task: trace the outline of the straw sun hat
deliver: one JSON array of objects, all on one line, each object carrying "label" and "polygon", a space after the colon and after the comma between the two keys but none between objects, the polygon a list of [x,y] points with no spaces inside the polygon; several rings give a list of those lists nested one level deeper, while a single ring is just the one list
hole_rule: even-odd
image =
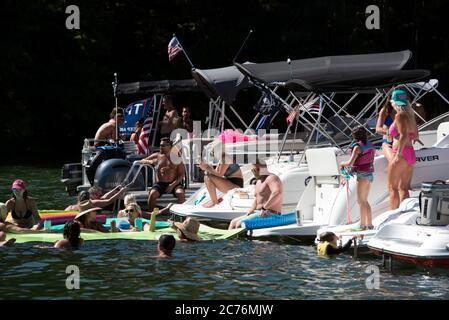
[{"label": "straw sun hat", "polygon": [[190,240],[198,241],[202,239],[198,235],[200,224],[197,219],[191,218],[187,218],[183,223],[177,222],[173,223],[179,236],[181,232]]},{"label": "straw sun hat", "polygon": [[95,207],[93,208],[92,208],[85,210],[81,212],[77,215],[76,215],[75,219],[77,219],[85,215],[86,214],[90,213],[90,212],[102,210],[103,209],[99,207]]}]

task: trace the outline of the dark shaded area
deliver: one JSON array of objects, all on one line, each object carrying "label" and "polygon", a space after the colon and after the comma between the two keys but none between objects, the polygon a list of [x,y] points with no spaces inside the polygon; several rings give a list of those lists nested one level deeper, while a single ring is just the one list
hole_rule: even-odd
[{"label": "dark shaded area", "polygon": [[[384,52],[409,49],[414,53],[409,68],[429,69],[440,82],[440,91],[449,93],[449,46],[446,15],[449,10],[449,1],[348,1],[282,1],[270,0],[228,1],[173,1],[89,0],[68,2],[61,0],[45,0],[25,1],[5,0],[0,3],[2,39],[0,43],[0,104],[1,118],[0,133],[4,142],[1,161],[10,163],[79,161],[83,137],[93,137],[98,126],[106,121],[114,102],[111,84],[114,72],[118,73],[120,82],[147,81],[191,78],[190,66],[182,54],[168,63],[167,45],[173,33],[177,35],[196,67],[205,69],[229,66],[250,28],[255,31],[237,61],[264,62],[332,55]],[[196,93],[175,96],[175,105],[186,103],[192,107],[193,118],[204,120],[208,105],[205,95]],[[378,5],[381,12],[381,30],[367,30],[365,26],[365,8],[372,3]],[[81,13],[81,30],[67,30],[65,7],[71,4],[79,5]],[[252,107],[255,95],[243,92],[237,98],[235,106],[249,121],[254,115]],[[429,114],[441,111],[441,102],[435,99],[427,102],[430,106]],[[127,96],[119,99],[119,105],[124,106],[140,97]]]}]

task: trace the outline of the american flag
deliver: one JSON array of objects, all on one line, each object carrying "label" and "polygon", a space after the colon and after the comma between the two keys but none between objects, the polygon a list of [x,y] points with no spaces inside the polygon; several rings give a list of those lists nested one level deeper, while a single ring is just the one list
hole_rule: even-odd
[{"label": "american flag", "polygon": [[149,142],[150,134],[153,124],[153,117],[154,99],[146,99],[145,101],[144,110],[143,114],[145,119],[144,122],[141,133],[140,132],[139,140],[136,146],[138,154],[149,154],[150,150]]},{"label": "american flag", "polygon": [[286,117],[287,124],[291,124],[294,120],[296,117],[298,110],[298,106],[296,106],[288,115],[287,119]]},{"label": "american flag", "polygon": [[183,50],[177,38],[175,37],[173,37],[169,43],[168,46],[168,51],[169,61],[176,57],[177,54]]},{"label": "american flag", "polygon": [[303,105],[298,109],[305,112],[307,112],[306,111],[311,114],[314,114],[319,115],[321,110],[320,104],[319,103],[311,102],[310,104],[310,102]]}]

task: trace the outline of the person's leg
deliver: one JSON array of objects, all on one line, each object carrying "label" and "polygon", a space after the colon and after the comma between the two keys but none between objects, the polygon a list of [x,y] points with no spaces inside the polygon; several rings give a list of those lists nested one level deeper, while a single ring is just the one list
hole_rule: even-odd
[{"label": "person's leg", "polygon": [[2,231],[0,231],[0,241],[4,241],[6,238],[6,234]]},{"label": "person's leg", "polygon": [[372,226],[371,212],[371,208],[368,201],[368,196],[370,187],[370,183],[368,179],[361,177],[358,178],[357,191],[357,200],[359,204],[360,208],[361,226],[368,227]]},{"label": "person's leg", "polygon": [[[404,166],[403,171],[400,182],[399,183],[399,194],[400,202],[401,202],[405,199],[410,197],[409,192],[412,178],[413,174],[413,166],[409,166],[408,164]],[[400,159],[404,162],[406,160]]]},{"label": "person's leg", "polygon": [[28,229],[19,227],[13,224],[7,223],[6,225],[5,223],[4,231],[6,232],[19,234],[32,233],[41,233],[46,231],[42,229],[40,230]]},{"label": "person's leg", "polygon": [[149,192],[148,203],[148,207],[150,212],[153,212],[154,208],[155,208],[157,199],[159,198],[161,194],[155,189],[151,189],[150,194]]},{"label": "person's leg", "polygon": [[227,179],[225,178],[214,176],[210,176],[210,179],[218,190],[223,193],[226,193],[231,190],[239,187]]},{"label": "person's leg", "polygon": [[210,177],[210,175],[204,177],[204,182],[208,191],[209,195],[211,199],[211,203],[210,205],[208,204],[204,205],[204,207],[210,207],[215,205],[218,204],[218,200],[216,194],[216,187],[213,181]]},{"label": "person's leg", "polygon": [[181,204],[185,202],[185,191],[183,187],[181,186],[177,186],[174,192],[175,196],[178,200],[178,203]]},{"label": "person's leg", "polygon": [[244,215],[244,216],[237,217],[232,220],[228,228],[228,230],[235,229],[240,227],[243,219],[247,217],[248,217],[248,215]]},{"label": "person's leg", "polygon": [[385,157],[388,162],[389,164],[393,156],[392,149],[391,145],[386,143],[383,143],[382,146],[382,150]]},{"label": "person's leg", "polygon": [[390,164],[388,170],[388,187],[390,195],[389,204],[390,202],[389,209],[389,210],[393,210],[398,208],[400,203],[399,190],[399,180],[400,182],[402,172],[401,171],[401,160],[400,158],[399,162]]}]

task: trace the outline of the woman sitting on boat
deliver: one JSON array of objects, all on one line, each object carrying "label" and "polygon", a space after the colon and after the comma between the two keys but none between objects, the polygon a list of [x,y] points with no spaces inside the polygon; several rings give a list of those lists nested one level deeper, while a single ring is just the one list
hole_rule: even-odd
[{"label": "woman sitting on boat", "polygon": [[21,233],[29,231],[35,231],[42,229],[40,225],[41,220],[39,214],[35,200],[29,196],[25,183],[23,180],[18,179],[13,182],[12,187],[12,198],[5,203],[7,212],[11,212],[12,223],[5,223],[2,227],[5,231]]},{"label": "woman sitting on boat", "polygon": [[64,239],[56,241],[54,245],[55,248],[77,248],[82,245],[84,241],[83,240],[80,236],[81,229],[80,224],[79,222],[75,220],[71,220],[71,221],[66,222],[64,226],[63,235]]},{"label": "woman sitting on boat", "polygon": [[204,181],[208,191],[211,201],[203,206],[209,208],[214,206],[219,203],[216,193],[217,189],[224,194],[233,189],[238,188],[243,188],[243,177],[242,172],[238,164],[227,161],[227,159],[224,152],[223,152],[221,157],[221,161],[215,169],[210,166],[203,161],[201,162],[199,166],[204,172]]},{"label": "woman sitting on boat", "polygon": [[317,246],[317,253],[323,256],[339,254],[345,252],[349,250],[352,244],[353,240],[355,240],[357,236],[353,236],[351,240],[350,238],[347,243],[341,247],[338,247],[338,242],[339,238],[332,232],[325,232],[320,235],[319,242]]},{"label": "woman sitting on boat", "polygon": [[389,129],[389,135],[394,138],[392,150],[393,157],[389,164],[388,171],[388,184],[390,195],[390,210],[397,209],[402,201],[409,197],[409,192],[413,171],[413,167],[416,161],[415,150],[414,152],[413,141],[419,141],[419,135],[415,117],[413,110],[410,106],[407,93],[405,90],[398,89],[393,91],[392,96],[390,100],[396,112],[394,120]]}]

